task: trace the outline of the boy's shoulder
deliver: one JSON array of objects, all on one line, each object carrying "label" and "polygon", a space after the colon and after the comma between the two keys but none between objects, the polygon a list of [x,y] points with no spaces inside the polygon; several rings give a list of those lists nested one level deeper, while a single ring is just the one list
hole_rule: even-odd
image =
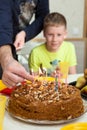
[{"label": "boy's shoulder", "polygon": [[37,50],[43,48],[45,45],[45,43],[41,43],[43,44],[37,45],[37,46],[33,48],[33,50]]},{"label": "boy's shoulder", "polygon": [[63,45],[68,46],[74,46],[73,42],[69,41],[65,41],[64,40]]},{"label": "boy's shoulder", "polygon": [[32,49],[32,52],[36,52],[41,51],[45,48],[45,43],[41,43],[43,44],[38,45]]}]

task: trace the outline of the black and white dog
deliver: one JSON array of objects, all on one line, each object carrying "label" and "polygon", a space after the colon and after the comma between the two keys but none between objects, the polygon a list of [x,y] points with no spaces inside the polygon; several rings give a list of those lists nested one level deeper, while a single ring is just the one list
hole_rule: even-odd
[{"label": "black and white dog", "polygon": [[19,27],[22,28],[23,28],[28,25],[33,15],[35,6],[36,6],[34,0],[30,0],[32,1],[28,1],[24,3],[23,2],[20,6],[20,10],[19,21]]}]

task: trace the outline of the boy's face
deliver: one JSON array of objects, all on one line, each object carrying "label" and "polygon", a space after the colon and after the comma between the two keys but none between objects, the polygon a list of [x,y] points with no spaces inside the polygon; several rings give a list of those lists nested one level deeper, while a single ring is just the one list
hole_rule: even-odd
[{"label": "boy's face", "polygon": [[44,36],[46,39],[47,44],[46,42],[46,44],[48,51],[55,52],[56,52],[66,37],[67,34],[65,26],[61,25],[62,26],[48,26],[44,32]]}]

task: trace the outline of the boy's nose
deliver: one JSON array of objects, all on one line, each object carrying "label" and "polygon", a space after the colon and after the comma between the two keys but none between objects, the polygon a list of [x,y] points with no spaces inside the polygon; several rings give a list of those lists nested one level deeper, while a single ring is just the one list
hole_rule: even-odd
[{"label": "boy's nose", "polygon": [[57,36],[53,36],[53,41],[55,41],[59,38]]}]

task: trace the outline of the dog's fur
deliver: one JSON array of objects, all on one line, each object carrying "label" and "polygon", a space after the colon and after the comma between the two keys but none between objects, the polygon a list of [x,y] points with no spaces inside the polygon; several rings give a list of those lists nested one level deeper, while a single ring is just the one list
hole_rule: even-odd
[{"label": "dog's fur", "polygon": [[30,2],[26,2],[20,5],[20,10],[21,14],[19,16],[19,24],[20,28],[23,28],[28,25],[33,15],[34,11],[35,5],[34,1]]}]

